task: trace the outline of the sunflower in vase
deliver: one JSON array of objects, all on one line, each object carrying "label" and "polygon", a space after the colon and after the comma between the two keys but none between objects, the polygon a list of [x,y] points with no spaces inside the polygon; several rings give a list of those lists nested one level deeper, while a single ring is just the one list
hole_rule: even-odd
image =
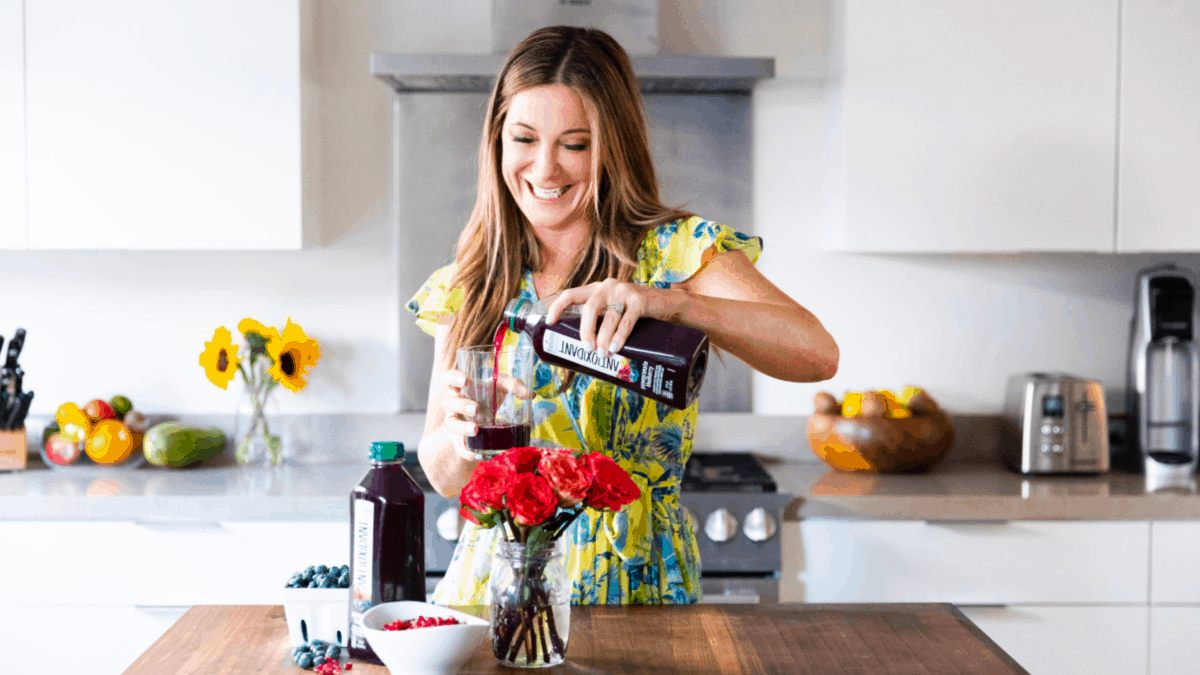
[{"label": "sunflower in vase", "polygon": [[[281,385],[294,393],[305,388],[309,371],[321,357],[318,341],[308,337],[301,326],[289,318],[282,332],[250,318],[243,319],[237,327],[243,338],[243,344],[234,344],[231,332],[223,326],[217,328],[211,341],[205,343],[205,350],[199,355],[199,362],[211,382],[224,390],[239,372],[242,376],[250,406],[245,424],[240,424],[235,457],[240,464],[256,464],[260,440],[266,451],[266,461],[273,466],[282,463],[282,444],[280,436],[271,432],[265,411],[271,392]],[[246,354],[243,359],[238,352]]]}]

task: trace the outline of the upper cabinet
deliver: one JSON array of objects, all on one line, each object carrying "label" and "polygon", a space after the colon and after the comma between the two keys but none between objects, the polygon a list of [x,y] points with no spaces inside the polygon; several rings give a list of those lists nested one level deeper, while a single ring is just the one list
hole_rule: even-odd
[{"label": "upper cabinet", "polygon": [[[298,0],[226,0],[167,2],[156,0],[24,0],[28,226],[29,249],[300,249],[301,243],[300,29]],[[0,35],[0,65],[8,62],[7,35]],[[21,1],[0,0],[0,12],[8,12]],[[0,34],[11,26],[0,15]]]},{"label": "upper cabinet", "polygon": [[24,249],[26,245],[25,184],[24,51],[22,28],[23,0],[0,0],[0,249]]},{"label": "upper cabinet", "polygon": [[[1113,251],[1118,52],[1118,0],[1081,0],[996,2],[992,0],[847,0],[844,5],[844,77],[841,103],[844,144],[844,186],[826,245],[835,250],[893,252]],[[1182,73],[1194,60],[1179,52],[1174,72]],[[1200,139],[1200,128],[1192,128],[1192,141]]]},{"label": "upper cabinet", "polygon": [[1200,23],[1200,0],[1124,0],[1122,21],[1118,220],[1117,252],[1160,251],[1200,251],[1200,145]]}]

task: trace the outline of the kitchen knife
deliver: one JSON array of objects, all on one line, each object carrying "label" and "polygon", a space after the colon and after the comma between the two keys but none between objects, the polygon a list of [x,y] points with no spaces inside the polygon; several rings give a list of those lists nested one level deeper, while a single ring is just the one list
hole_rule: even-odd
[{"label": "kitchen knife", "polygon": [[15,370],[17,366],[17,360],[19,355],[22,350],[26,332],[24,328],[18,328],[15,334],[9,342],[6,362],[4,366],[5,370]]},{"label": "kitchen knife", "polygon": [[33,396],[33,392],[29,392],[19,397],[18,405],[14,409],[6,423],[6,428],[10,430],[20,429],[24,427],[24,421],[30,407]]}]

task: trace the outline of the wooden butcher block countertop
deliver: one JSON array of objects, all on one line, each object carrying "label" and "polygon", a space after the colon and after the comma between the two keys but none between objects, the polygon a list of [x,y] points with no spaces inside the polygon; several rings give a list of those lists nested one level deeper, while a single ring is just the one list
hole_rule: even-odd
[{"label": "wooden butcher block countertop", "polygon": [[[636,673],[704,675],[803,673],[1006,675],[1027,673],[952,605],[943,604],[853,604],[703,605],[677,606],[572,606],[571,627],[566,663],[539,672],[599,675]],[[249,673],[299,675],[306,672],[293,665],[284,611],[281,606],[198,606],[191,609],[128,669],[125,675],[231,675]],[[497,664],[486,642],[460,672],[472,675],[520,672]],[[355,667],[346,675],[387,675],[387,668],[353,661]],[[458,608],[482,616],[485,608]]]}]

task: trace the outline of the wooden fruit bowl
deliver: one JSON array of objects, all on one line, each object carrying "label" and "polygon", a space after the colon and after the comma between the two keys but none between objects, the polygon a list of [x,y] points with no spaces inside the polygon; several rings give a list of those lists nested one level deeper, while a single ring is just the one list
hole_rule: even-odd
[{"label": "wooden fruit bowl", "polygon": [[886,405],[882,396],[874,392],[864,394],[862,417],[843,417],[839,405],[832,395],[822,392],[815,397],[816,411],[808,420],[807,433],[812,451],[832,468],[845,472],[882,473],[919,472],[931,469],[948,453],[954,442],[954,429],[948,417],[931,397],[922,392],[914,396],[908,406],[911,418],[889,418],[884,415]]}]

